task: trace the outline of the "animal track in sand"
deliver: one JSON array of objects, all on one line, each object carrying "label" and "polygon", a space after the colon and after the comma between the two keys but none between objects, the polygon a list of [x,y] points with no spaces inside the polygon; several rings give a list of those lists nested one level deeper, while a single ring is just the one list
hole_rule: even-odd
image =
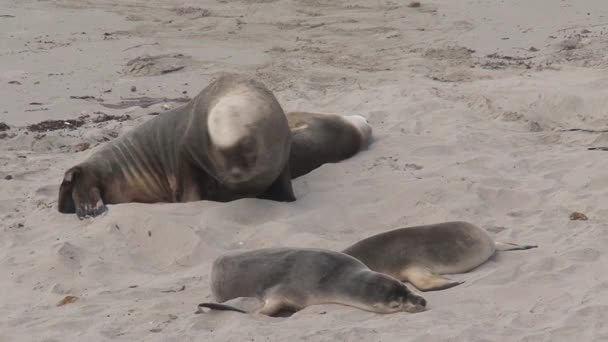
[{"label": "animal track in sand", "polygon": [[56,252],[59,259],[58,261],[66,266],[69,270],[75,271],[81,268],[80,260],[81,258],[81,252],[79,248],[68,242],[63,242],[65,243],[60,243],[59,247]]},{"label": "animal track in sand", "polygon": [[128,61],[123,69],[123,74],[129,76],[137,77],[146,76],[156,76],[181,70],[192,64],[192,58],[183,54],[175,54],[149,55],[143,55],[135,58]]}]

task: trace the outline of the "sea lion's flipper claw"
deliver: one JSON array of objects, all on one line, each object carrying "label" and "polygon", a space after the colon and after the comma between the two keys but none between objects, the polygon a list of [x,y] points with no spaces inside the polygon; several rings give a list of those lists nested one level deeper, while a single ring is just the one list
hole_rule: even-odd
[{"label": "sea lion's flipper claw", "polygon": [[92,211],[92,216],[95,217],[100,215],[108,211],[108,208],[102,203],[93,208]]},{"label": "sea lion's flipper claw", "polygon": [[406,280],[413,285],[420,291],[434,291],[447,289],[465,283],[463,282],[453,281],[433,272],[426,268],[422,267],[410,267],[402,272],[402,278]]},{"label": "sea lion's flipper claw", "polygon": [[87,204],[77,207],[76,212],[77,215],[80,219],[96,217],[108,211],[108,208],[103,203],[100,198],[95,206]]},{"label": "sea lion's flipper claw", "polygon": [[103,202],[100,190],[97,186],[93,175],[85,170],[79,170],[77,174],[70,176],[69,180],[64,178],[64,182],[69,181],[71,190],[71,194],[64,194],[64,196],[71,195],[70,197],[73,202],[74,210],[78,218],[82,219],[90,217],[95,217],[107,211],[107,208]]}]

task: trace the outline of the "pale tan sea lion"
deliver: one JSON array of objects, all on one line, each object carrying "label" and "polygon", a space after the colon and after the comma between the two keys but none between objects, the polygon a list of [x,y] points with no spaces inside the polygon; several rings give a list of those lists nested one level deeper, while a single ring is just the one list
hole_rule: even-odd
[{"label": "pale tan sea lion", "polygon": [[446,274],[466,273],[487,261],[497,251],[524,250],[538,247],[534,245],[520,245],[497,242],[484,230],[472,224],[465,222],[446,222],[443,223],[397,229],[375,235],[362,240],[345,249],[343,253],[353,256],[364,263],[372,270],[386,274],[403,281],[407,281],[422,291],[430,291],[446,289],[464,283],[452,281],[439,275]]},{"label": "pale tan sea lion", "polygon": [[226,75],[212,82],[187,104],[151,119],[104,146],[86,160],[66,171],[59,192],[58,211],[65,213],[76,213],[78,217],[95,216],[107,210],[105,204],[133,202],[149,203],[160,202],[183,202],[201,200],[228,201],[245,197],[255,197],[281,201],[294,201],[295,197],[292,189],[288,163],[292,139],[285,114],[273,94],[262,83],[237,75]]},{"label": "pale tan sea lion", "polygon": [[[426,300],[411,292],[405,284],[390,276],[372,271],[358,260],[342,253],[321,249],[299,248],[268,248],[258,250],[224,255],[214,261],[211,273],[211,289],[215,300],[221,302],[240,297],[256,297],[265,304],[254,312],[266,315],[273,316],[285,311],[294,312],[314,304],[342,304],[377,313],[414,312],[425,311]],[[215,303],[201,303],[198,307],[223,310],[244,311],[227,305]]]}]

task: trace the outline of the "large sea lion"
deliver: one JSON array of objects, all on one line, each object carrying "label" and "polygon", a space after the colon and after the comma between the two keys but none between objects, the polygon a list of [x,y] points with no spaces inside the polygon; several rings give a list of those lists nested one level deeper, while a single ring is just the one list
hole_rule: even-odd
[{"label": "large sea lion", "polygon": [[64,213],[75,213],[80,217],[95,216],[107,210],[105,204],[133,202],[149,203],[160,202],[183,202],[201,200],[228,201],[245,197],[255,197],[281,201],[294,201],[295,197],[292,189],[288,163],[292,140],[286,117],[276,98],[263,84],[239,75],[225,75],[212,82],[187,104],[151,119],[104,146],[86,160],[66,171],[59,191],[58,210]]},{"label": "large sea lion", "polygon": [[[221,256],[214,261],[211,273],[211,289],[215,300],[221,302],[240,297],[256,297],[265,304],[255,312],[262,314],[273,316],[285,311],[294,312],[314,304],[342,304],[377,313],[412,312],[425,311],[426,300],[411,292],[405,284],[390,276],[372,271],[360,261],[342,253],[321,249],[299,248],[269,248]],[[206,307],[212,309],[244,311],[231,306],[215,303],[201,303],[198,308]]]},{"label": "large sea lion", "polygon": [[357,115],[342,116],[333,114],[325,114],[302,112],[288,112],[287,116],[293,139],[290,157],[290,173],[293,179],[306,174],[324,164],[329,163],[335,163],[351,157],[369,145],[372,137],[372,129],[364,117]]},{"label": "large sea lion", "polygon": [[497,242],[484,230],[472,224],[465,222],[446,222],[437,224],[402,228],[378,234],[362,240],[343,250],[343,252],[360,260],[372,270],[389,275],[402,281],[406,281],[412,284],[421,291],[429,291],[446,289],[463,283],[455,282],[439,275],[448,274],[465,273],[481,265],[497,251],[524,250],[538,247],[534,245],[521,245]]}]

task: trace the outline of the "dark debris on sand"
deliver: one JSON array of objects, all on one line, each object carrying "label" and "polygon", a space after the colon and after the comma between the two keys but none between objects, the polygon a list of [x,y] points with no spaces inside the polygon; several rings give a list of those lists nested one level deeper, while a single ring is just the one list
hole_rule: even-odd
[{"label": "dark debris on sand", "polygon": [[72,147],[72,151],[77,152],[81,152],[86,150],[90,148],[90,143],[86,142],[82,142],[82,143],[77,144]]},{"label": "dark debris on sand", "polygon": [[192,99],[188,97],[174,98],[162,98],[140,97],[134,97],[132,98],[123,98],[119,103],[113,104],[105,103],[101,103],[102,106],[113,109],[125,109],[131,107],[137,106],[142,108],[146,108],[159,103],[170,102],[177,102],[184,103],[188,102]]},{"label": "dark debris on sand", "polygon": [[57,304],[58,307],[73,303],[79,300],[79,297],[70,295],[69,295],[65,297],[59,302]]},{"label": "dark debris on sand", "polygon": [[0,131],[5,131],[10,129],[10,128],[6,123],[2,122],[0,122]]},{"label": "dark debris on sand", "polygon": [[[88,115],[81,115],[78,119],[58,120],[47,120],[27,126],[27,130],[34,132],[46,132],[64,129],[73,130],[83,126],[87,121],[87,119],[94,123],[101,123],[109,121],[116,121],[121,122],[133,119],[129,115],[113,115],[100,112],[96,112],[97,116],[92,118]],[[2,123],[0,123],[0,131],[2,131]]]},{"label": "dark debris on sand", "polygon": [[588,220],[588,217],[584,214],[580,212],[574,212],[570,214],[569,219],[572,220],[577,220],[584,221]]},{"label": "dark debris on sand", "polygon": [[92,122],[96,123],[100,123],[114,120],[120,122],[126,121],[131,119],[130,115],[126,114],[127,115],[114,115],[108,114],[101,112],[96,112],[97,116],[92,119]]},{"label": "dark debris on sand", "polygon": [[58,130],[65,129],[73,130],[85,124],[85,121],[81,120],[73,120],[47,120],[34,124],[27,126],[27,129],[32,132],[46,132]]}]

